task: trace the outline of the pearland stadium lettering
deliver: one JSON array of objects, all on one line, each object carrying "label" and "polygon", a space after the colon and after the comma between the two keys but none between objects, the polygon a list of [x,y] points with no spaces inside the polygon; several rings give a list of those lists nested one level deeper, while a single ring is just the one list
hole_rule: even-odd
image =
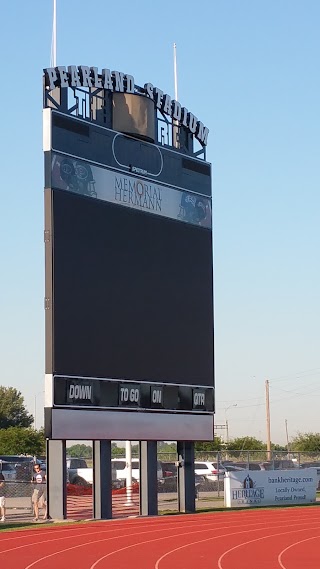
[{"label": "pearland stadium lettering", "polygon": [[[124,92],[134,94],[136,88],[133,76],[118,71],[114,71],[104,68],[99,75],[97,67],[77,66],[72,65],[67,68],[63,66],[44,68],[46,89],[52,90],[57,87],[65,88],[70,87],[76,88],[81,87],[103,89],[113,92]],[[155,87],[150,83],[145,83],[143,94],[154,101],[156,108],[176,121],[189,130],[199,141],[204,146],[206,146],[209,132],[208,128],[176,100],[172,100],[170,96],[157,87]],[[138,92],[141,94],[141,88]]]}]

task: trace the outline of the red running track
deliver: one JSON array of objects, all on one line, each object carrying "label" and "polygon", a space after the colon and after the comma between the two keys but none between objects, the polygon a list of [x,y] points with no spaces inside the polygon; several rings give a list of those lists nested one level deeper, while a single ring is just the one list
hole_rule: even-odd
[{"label": "red running track", "polygon": [[117,520],[60,526],[40,526],[34,529],[10,532],[0,532],[0,567],[8,569],[108,569],[195,569],[199,567],[222,569],[320,569],[320,507],[286,509],[221,512],[203,514]]}]

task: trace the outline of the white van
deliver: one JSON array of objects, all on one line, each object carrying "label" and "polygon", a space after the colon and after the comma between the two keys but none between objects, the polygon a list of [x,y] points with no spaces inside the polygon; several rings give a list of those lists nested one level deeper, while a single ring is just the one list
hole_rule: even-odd
[{"label": "white van", "polygon": [[[113,470],[115,468],[118,481],[119,480],[126,480],[127,476],[127,463],[125,458],[113,458],[112,461],[113,467],[112,465]],[[139,458],[132,458],[132,478],[138,481],[140,477],[139,468]],[[157,461],[157,476],[158,480],[163,478],[162,466],[160,461]]]}]

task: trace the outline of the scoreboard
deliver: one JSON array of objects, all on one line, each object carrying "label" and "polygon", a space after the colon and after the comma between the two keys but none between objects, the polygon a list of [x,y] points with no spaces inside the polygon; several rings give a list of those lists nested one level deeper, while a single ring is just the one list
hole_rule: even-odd
[{"label": "scoreboard", "polygon": [[[133,132],[114,116],[116,95],[104,92],[104,123],[96,120],[67,103],[70,85],[59,88],[52,82],[45,86],[44,133],[45,180],[46,316],[46,379],[45,432],[49,439],[61,439],[208,440],[213,439],[214,385],[211,165],[190,151]],[[139,98],[139,109],[144,102],[141,92],[130,95]],[[155,120],[155,133],[159,122],[154,111],[149,121]],[[84,88],[85,97],[89,92],[92,110],[92,89]],[[181,140],[186,127],[180,126]]]}]

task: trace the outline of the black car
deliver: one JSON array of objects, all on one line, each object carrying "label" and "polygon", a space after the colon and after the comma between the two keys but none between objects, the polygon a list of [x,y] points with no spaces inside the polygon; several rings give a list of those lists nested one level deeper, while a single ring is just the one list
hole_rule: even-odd
[{"label": "black car", "polygon": [[0,455],[0,460],[2,460],[13,465],[16,471],[16,480],[21,481],[30,481],[33,473],[34,458],[32,456],[18,455]]}]

